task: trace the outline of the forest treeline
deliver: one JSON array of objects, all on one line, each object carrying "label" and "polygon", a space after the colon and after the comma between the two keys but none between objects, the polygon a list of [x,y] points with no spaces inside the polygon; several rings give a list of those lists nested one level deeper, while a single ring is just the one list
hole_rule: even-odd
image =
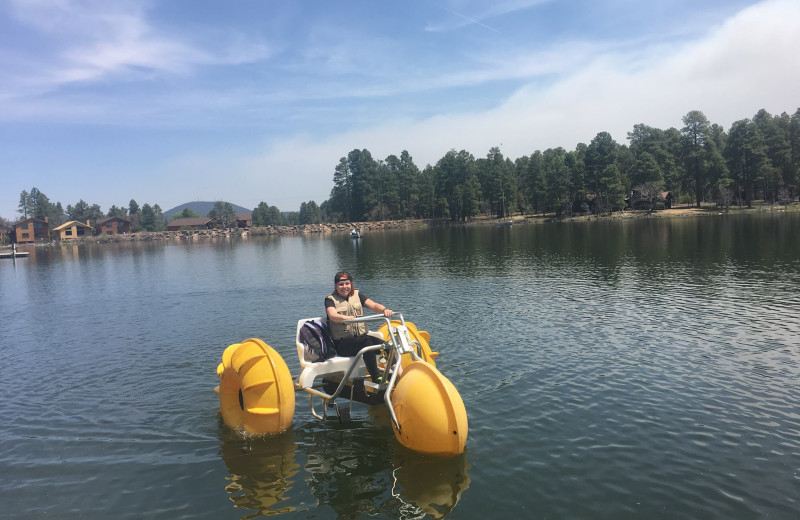
[{"label": "forest treeline", "polygon": [[[751,118],[735,121],[728,130],[708,120],[701,110],[689,111],[682,119],[682,128],[661,129],[638,123],[627,135],[628,144],[617,143],[608,132],[599,132],[589,144],[579,143],[574,150],[551,148],[512,160],[494,146],[482,159],[464,150],[450,150],[433,165],[420,169],[406,150],[381,160],[373,158],[368,150],[353,149],[335,165],[329,198],[318,205],[314,200],[302,203],[298,212],[283,212],[263,201],[252,211],[253,226],[259,226],[408,219],[448,219],[461,222],[481,215],[502,218],[512,214],[571,216],[575,214],[604,213],[631,207],[662,208],[662,194],[669,193],[677,203],[698,205],[709,201],[725,207],[736,205],[751,206],[754,200],[788,203],[800,192],[800,108],[793,114],[772,115],[762,108]],[[18,212],[23,217],[48,218],[57,225],[67,220],[96,221],[109,215],[132,218],[136,229],[155,231],[166,229],[166,221],[158,204],[140,206],[132,199],[127,206],[113,206],[104,214],[99,205],[82,201],[62,209],[61,203],[53,203],[38,188],[21,192]],[[230,221],[230,204],[219,203],[210,214],[221,227]]]},{"label": "forest treeline", "polygon": [[733,204],[750,206],[757,199],[773,202],[790,202],[800,190],[800,108],[791,116],[785,113],[775,117],[762,109],[751,118],[734,122],[728,130],[709,121],[701,111],[691,111],[682,118],[683,128],[661,129],[638,123],[627,135],[628,144],[617,143],[608,132],[599,132],[589,144],[580,143],[570,152],[558,146],[512,160],[503,156],[499,148],[492,147],[484,158],[475,158],[470,152],[451,150],[435,164],[420,170],[406,151],[382,160],[375,160],[368,150],[354,150],[340,160],[335,169],[330,197],[317,208],[312,201],[308,203],[318,220],[335,222],[417,218],[448,218],[452,220],[466,220],[481,214],[502,218],[512,213],[570,215],[577,213],[604,213],[633,206],[656,208],[663,193],[669,192],[675,201],[700,206],[702,202],[713,202],[726,207]]}]

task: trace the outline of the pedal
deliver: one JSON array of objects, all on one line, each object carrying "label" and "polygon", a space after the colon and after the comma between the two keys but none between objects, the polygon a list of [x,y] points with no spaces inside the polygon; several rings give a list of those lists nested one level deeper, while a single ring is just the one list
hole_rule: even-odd
[{"label": "pedal", "polygon": [[348,408],[338,408],[338,405],[337,407],[337,411],[340,423],[347,423],[351,421],[351,410]]}]

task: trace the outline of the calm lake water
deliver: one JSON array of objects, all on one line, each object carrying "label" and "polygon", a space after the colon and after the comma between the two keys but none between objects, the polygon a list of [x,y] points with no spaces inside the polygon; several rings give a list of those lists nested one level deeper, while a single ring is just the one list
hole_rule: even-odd
[{"label": "calm lake water", "polygon": [[[250,518],[273,515],[289,518],[545,518],[796,519],[800,515],[800,215],[796,214],[492,227],[458,227],[370,233],[359,242],[344,235],[71,246],[40,249],[29,259],[0,260],[0,326],[2,398],[0,402],[0,516],[11,518]],[[241,439],[219,423],[215,370],[225,346],[259,336],[283,354],[293,374],[299,371],[292,339],[297,318],[321,315],[335,270],[349,269],[362,291],[430,332],[439,367],[461,392],[471,424],[465,455],[452,459],[425,458],[406,451],[395,442],[385,409],[357,405],[350,424],[314,421],[300,393],[292,430],[273,438]]]}]

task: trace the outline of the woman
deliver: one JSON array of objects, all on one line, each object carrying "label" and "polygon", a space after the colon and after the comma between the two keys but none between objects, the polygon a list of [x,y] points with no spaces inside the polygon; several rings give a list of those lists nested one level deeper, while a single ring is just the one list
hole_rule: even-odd
[{"label": "woman", "polygon": [[[381,339],[367,334],[368,330],[365,323],[346,323],[364,315],[363,307],[389,318],[394,313],[386,307],[374,301],[353,287],[352,278],[347,272],[337,272],[334,279],[334,292],[325,298],[325,304],[329,328],[337,353],[344,356],[354,356],[364,347],[382,343]],[[372,382],[381,383],[380,373],[377,366],[377,349],[364,353],[363,359]]]}]

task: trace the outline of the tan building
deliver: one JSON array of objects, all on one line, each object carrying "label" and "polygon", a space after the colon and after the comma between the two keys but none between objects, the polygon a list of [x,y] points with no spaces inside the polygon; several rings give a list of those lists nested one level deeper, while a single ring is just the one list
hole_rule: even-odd
[{"label": "tan building", "polygon": [[74,221],[69,221],[53,229],[57,239],[62,240],[66,240],[78,238],[89,237],[94,234],[94,228],[88,223],[90,222],[84,223],[72,220]]},{"label": "tan building", "polygon": [[14,225],[15,235],[15,242],[20,243],[32,243],[38,240],[49,240],[50,236],[49,220],[46,216],[44,220],[34,218],[30,218],[19,222]]}]

